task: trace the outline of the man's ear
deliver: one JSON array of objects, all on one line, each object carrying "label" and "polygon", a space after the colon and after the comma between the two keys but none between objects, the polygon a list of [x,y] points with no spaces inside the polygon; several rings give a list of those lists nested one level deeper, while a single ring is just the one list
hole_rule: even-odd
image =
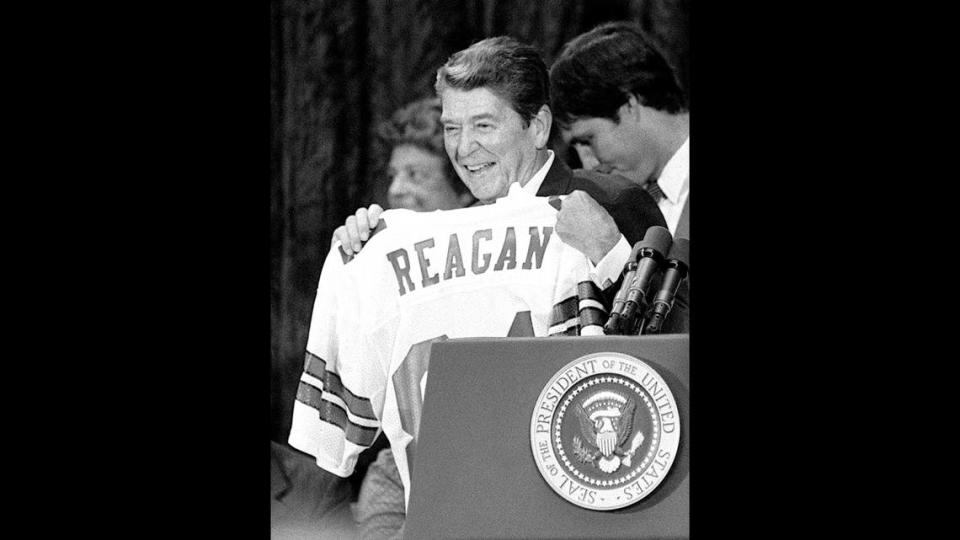
[{"label": "man's ear", "polygon": [[534,134],[536,146],[538,150],[546,148],[547,144],[549,140],[552,123],[552,113],[548,105],[544,104],[530,121],[530,127],[534,129]]},{"label": "man's ear", "polygon": [[641,109],[642,105],[638,100],[636,96],[632,94],[628,94],[627,102],[622,105],[618,111],[620,120],[628,116],[637,121],[639,121],[641,114]]}]

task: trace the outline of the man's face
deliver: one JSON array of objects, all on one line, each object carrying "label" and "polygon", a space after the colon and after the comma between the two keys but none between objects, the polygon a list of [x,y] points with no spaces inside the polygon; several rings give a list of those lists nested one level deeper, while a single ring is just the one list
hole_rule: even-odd
[{"label": "man's face", "polygon": [[466,91],[448,88],[441,93],[442,112],[441,121],[444,127],[444,137],[446,151],[457,173],[477,199],[487,202],[506,195],[512,182],[526,183],[537,171],[537,146],[540,138],[536,123],[532,121],[525,129],[523,119],[507,102],[485,88],[478,88]]},{"label": "man's face", "polygon": [[652,145],[647,144],[648,134],[641,121],[624,106],[620,110],[620,121],[616,122],[608,118],[592,117],[584,117],[575,121],[561,133],[566,142],[575,147],[585,168],[597,167],[601,171],[619,174],[639,184],[645,184],[656,168],[656,161]]}]

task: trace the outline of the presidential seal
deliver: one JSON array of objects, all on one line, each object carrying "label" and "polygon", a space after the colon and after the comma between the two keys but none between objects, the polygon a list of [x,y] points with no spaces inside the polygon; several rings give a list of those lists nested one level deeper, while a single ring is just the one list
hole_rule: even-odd
[{"label": "presidential seal", "polygon": [[538,469],[550,487],[571,503],[593,510],[613,510],[633,504],[651,494],[663,480],[673,463],[678,449],[680,433],[679,415],[674,397],[666,383],[655,370],[637,358],[622,353],[604,352],[583,356],[565,366],[550,379],[537,400],[531,422],[531,446]]}]

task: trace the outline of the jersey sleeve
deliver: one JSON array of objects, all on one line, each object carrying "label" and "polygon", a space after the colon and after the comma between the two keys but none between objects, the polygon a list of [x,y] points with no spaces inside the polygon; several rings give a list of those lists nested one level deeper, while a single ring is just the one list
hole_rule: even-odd
[{"label": "jersey sleeve", "polygon": [[322,269],[311,319],[304,366],[299,382],[293,414],[289,443],[295,448],[315,457],[318,466],[339,476],[345,477],[351,474],[360,453],[372,444],[379,433],[385,382],[379,362],[369,362],[355,342],[363,339],[359,332],[349,330],[357,318],[355,305],[348,301],[346,291],[355,286],[348,278],[345,268],[346,261],[337,245],[333,245]]}]

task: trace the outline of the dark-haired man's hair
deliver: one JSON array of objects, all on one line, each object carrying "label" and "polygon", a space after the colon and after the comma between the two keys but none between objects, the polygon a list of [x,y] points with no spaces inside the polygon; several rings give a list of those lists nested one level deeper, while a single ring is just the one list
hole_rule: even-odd
[{"label": "dark-haired man's hair", "polygon": [[607,118],[619,122],[618,109],[633,95],[645,106],[671,113],[679,113],[687,110],[686,98],[668,62],[644,36],[638,24],[629,22],[612,22],[603,24],[575,38],[566,44],[550,70],[550,84],[553,100],[551,104],[554,117],[560,126],[568,126],[577,119],[587,117]]},{"label": "dark-haired man's hair", "polygon": [[444,172],[447,179],[458,194],[468,192],[468,188],[460,179],[456,173],[445,151],[442,125],[440,121],[441,112],[441,104],[439,98],[431,97],[411,102],[397,110],[389,119],[383,122],[378,126],[377,133],[391,148],[404,144],[410,144],[441,157],[444,163]]},{"label": "dark-haired man's hair", "polygon": [[447,87],[467,91],[483,87],[508,102],[523,119],[526,128],[542,107],[549,104],[550,92],[547,68],[539,52],[534,48],[508,36],[499,36],[482,40],[452,55],[438,71],[435,87],[438,97]]}]

